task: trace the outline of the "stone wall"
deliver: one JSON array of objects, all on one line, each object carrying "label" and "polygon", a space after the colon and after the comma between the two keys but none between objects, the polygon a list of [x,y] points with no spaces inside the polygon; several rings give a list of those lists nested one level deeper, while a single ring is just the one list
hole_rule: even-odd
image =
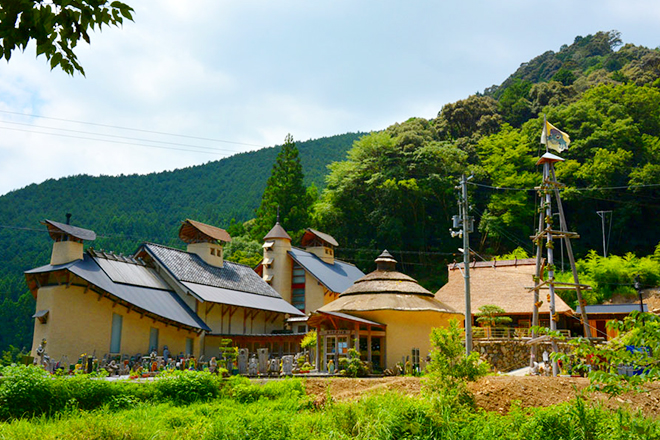
[{"label": "stone wall", "polygon": [[[473,341],[473,349],[479,353],[482,359],[487,361],[492,365],[495,371],[506,372],[529,366],[531,345],[527,344],[527,339],[482,339]],[[538,357],[537,362],[542,362],[542,353],[546,350],[549,354],[553,351],[550,342],[538,344]],[[559,350],[563,352],[570,352],[570,347],[566,343],[558,342]]]}]

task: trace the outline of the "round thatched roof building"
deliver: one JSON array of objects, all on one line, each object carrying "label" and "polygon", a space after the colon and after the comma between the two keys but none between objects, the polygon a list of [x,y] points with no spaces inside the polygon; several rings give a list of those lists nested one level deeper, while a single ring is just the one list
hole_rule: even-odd
[{"label": "round thatched roof building", "polygon": [[343,356],[351,346],[357,348],[365,360],[371,362],[375,370],[393,369],[397,363],[410,359],[422,368],[430,347],[429,337],[433,327],[446,327],[450,319],[462,320],[464,315],[443,303],[411,277],[396,270],[396,261],[386,249],[376,260],[377,269],[358,280],[335,300],[325,305],[312,314],[308,321],[309,326],[317,329],[318,339],[318,358],[320,370],[326,371],[329,361]]},{"label": "round thatched roof building", "polygon": [[448,313],[457,313],[452,308],[444,304],[435,298],[434,294],[423,287],[413,278],[400,272],[396,271],[396,261],[386,249],[376,260],[377,269],[359,279],[349,288],[340,294],[338,299],[322,307],[319,311],[350,312],[385,310],[414,311],[434,311]]}]

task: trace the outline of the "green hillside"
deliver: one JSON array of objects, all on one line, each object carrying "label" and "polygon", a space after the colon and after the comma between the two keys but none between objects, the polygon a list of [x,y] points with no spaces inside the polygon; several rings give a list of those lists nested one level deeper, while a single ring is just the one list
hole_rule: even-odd
[{"label": "green hillside", "polygon": [[[10,344],[24,346],[31,343],[32,322],[29,318],[34,312],[34,303],[25,285],[23,271],[49,262],[52,243],[44,227],[38,223],[46,218],[64,222],[66,213],[73,213],[72,223],[96,231],[99,236],[93,245],[97,248],[126,253],[132,253],[142,241],[151,241],[174,246],[181,246],[177,233],[181,220],[190,218],[226,228],[232,219],[242,222],[254,216],[279,147],[271,147],[184,169],[159,173],[111,177],[79,175],[31,185],[0,197],[0,277],[0,352]],[[340,135],[297,143],[306,178],[306,184],[313,184],[323,189],[327,164],[344,158],[359,132]]]}]

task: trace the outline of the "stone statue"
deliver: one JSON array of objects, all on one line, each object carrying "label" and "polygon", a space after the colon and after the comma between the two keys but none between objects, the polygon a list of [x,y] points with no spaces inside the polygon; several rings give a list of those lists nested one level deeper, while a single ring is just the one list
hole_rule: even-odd
[{"label": "stone statue", "polygon": [[275,376],[279,375],[280,369],[279,360],[276,358],[274,358],[269,361],[269,370],[268,372],[269,376]]},{"label": "stone statue", "polygon": [[36,353],[39,358],[39,362],[38,360],[39,365],[43,365],[44,359],[46,355],[45,346],[46,348],[47,342],[45,338],[43,338],[39,346],[36,348]]},{"label": "stone statue", "polygon": [[254,354],[253,354],[249,361],[248,368],[248,375],[251,376],[257,376],[258,374],[258,362]]},{"label": "stone statue", "polygon": [[217,372],[217,361],[215,357],[212,357],[209,362],[209,370],[212,374],[216,374]]},{"label": "stone statue", "polygon": [[266,348],[259,348],[258,350],[257,348],[258,358],[258,368],[259,374],[266,375],[268,372],[268,366],[269,350]]},{"label": "stone statue", "polygon": [[163,348],[163,358],[166,363],[168,362],[170,357],[170,353],[167,345],[166,344]]},{"label": "stone statue", "polygon": [[106,366],[105,368],[109,375],[110,376],[112,376],[117,375],[120,367],[119,367],[114,359],[112,359]]},{"label": "stone statue", "polygon": [[335,373],[335,367],[334,362],[332,359],[328,362],[327,366],[327,370],[330,375],[334,375]]},{"label": "stone statue", "polygon": [[244,375],[248,374],[248,367],[249,353],[248,349],[244,348],[240,348],[239,351],[237,360],[238,362],[238,366],[239,374]]},{"label": "stone statue", "polygon": [[293,372],[293,365],[294,359],[293,355],[287,355],[282,357],[282,370],[281,375],[286,376],[292,376]]}]

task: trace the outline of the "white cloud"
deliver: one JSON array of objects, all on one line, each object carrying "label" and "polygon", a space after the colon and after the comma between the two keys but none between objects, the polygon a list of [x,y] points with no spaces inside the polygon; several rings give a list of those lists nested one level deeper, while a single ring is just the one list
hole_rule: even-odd
[{"label": "white cloud", "polygon": [[[362,0],[268,2],[200,0],[189,1],[135,2],[135,23],[127,22],[121,29],[107,28],[92,34],[92,46],[80,45],[78,55],[88,75],[70,77],[57,70],[51,72],[43,57],[35,59],[32,45],[23,53],[14,54],[9,64],[0,63],[0,194],[44,179],[83,173],[94,174],[143,173],[202,163],[256,147],[69,122],[76,121],[267,146],[281,143],[288,132],[302,140],[352,131],[380,129],[413,116],[434,117],[443,105],[500,82],[528,59],[572,42],[575,36],[613,29],[621,31],[626,42],[656,47],[660,7],[650,1],[608,2],[561,0],[551,6],[563,16],[559,25],[549,18],[546,4],[519,0],[456,2],[414,2]],[[46,129],[15,126],[6,122],[31,123],[85,133],[57,132],[79,138],[37,134]],[[157,145],[144,139],[158,140],[160,148],[93,141],[93,132],[135,139],[111,138],[115,142]],[[215,149],[212,154],[192,153],[190,145]],[[22,117],[5,112],[36,114],[59,120]]]}]

